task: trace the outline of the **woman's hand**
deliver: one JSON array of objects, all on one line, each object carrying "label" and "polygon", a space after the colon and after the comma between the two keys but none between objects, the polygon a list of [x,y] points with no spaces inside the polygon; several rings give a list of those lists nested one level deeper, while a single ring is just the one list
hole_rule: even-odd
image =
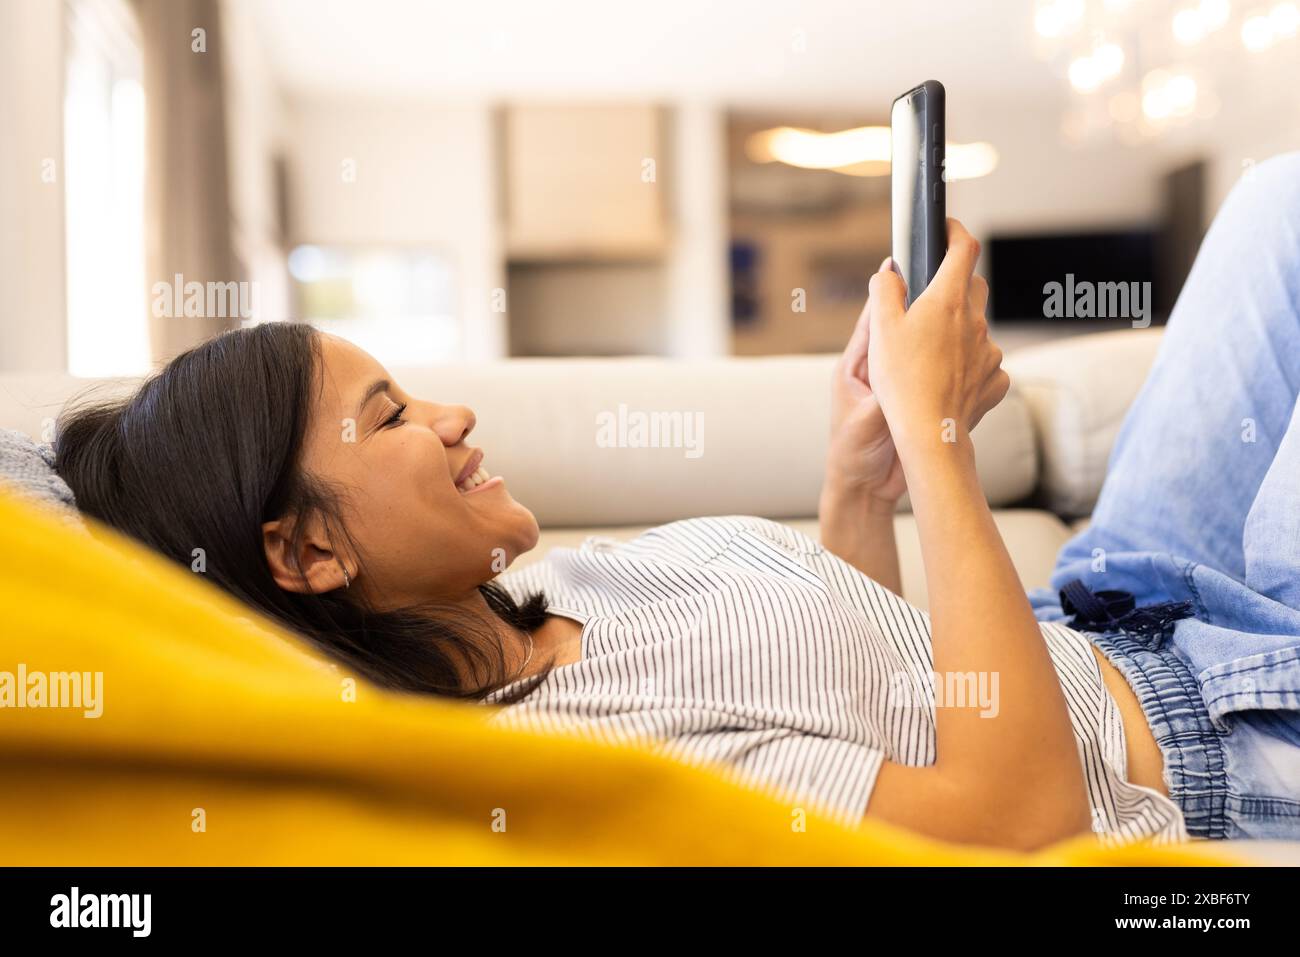
[{"label": "woman's hand", "polygon": [[[831,434],[827,463],[827,482],[843,492],[863,496],[890,512],[906,489],[902,470],[885,416],[869,382],[867,361],[869,340],[870,303],[868,299],[842,356],[835,365],[832,382]],[[886,259],[881,268],[887,268],[890,261]]]},{"label": "woman's hand", "polygon": [[1008,392],[1009,379],[1000,367],[1002,353],[988,338],[984,314],[988,288],[973,272],[979,249],[973,238],[955,220],[948,220],[948,250],[933,283],[905,310],[904,282],[890,271],[872,277],[869,303],[869,381],[886,418],[906,473],[928,590],[934,673],[941,675],[984,674],[999,676],[997,720],[972,707],[941,707],[935,711],[935,761],[923,766],[884,764],[867,810],[868,816],[946,840],[1032,850],[1090,830],[1088,790],[1061,682],[979,482],[969,430]]},{"label": "woman's hand", "polygon": [[1006,395],[1011,380],[1001,368],[1002,352],[989,338],[984,314],[988,295],[987,282],[973,273],[980,246],[958,221],[950,218],[948,222],[948,250],[933,281],[908,309],[905,305],[905,284],[900,276],[883,268],[871,278],[867,308],[870,349],[867,355],[868,382],[897,442],[958,441],[960,429],[967,433]]}]

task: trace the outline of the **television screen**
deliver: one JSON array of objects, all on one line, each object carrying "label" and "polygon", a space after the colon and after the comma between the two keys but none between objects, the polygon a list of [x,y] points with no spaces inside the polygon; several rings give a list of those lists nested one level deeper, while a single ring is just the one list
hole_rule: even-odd
[{"label": "television screen", "polygon": [[993,236],[985,246],[990,293],[989,316],[992,320],[1010,321],[1087,319],[1114,320],[1119,324],[1137,317],[1144,308],[1154,325],[1163,321],[1167,310],[1158,279],[1159,234],[1155,229],[1114,232]]}]

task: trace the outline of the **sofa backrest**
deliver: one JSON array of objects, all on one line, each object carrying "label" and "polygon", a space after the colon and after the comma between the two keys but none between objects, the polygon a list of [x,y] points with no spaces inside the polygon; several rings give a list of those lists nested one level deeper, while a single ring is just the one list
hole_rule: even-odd
[{"label": "sofa backrest", "polygon": [[[405,391],[435,400],[468,404],[479,422],[469,442],[484,449],[487,470],[506,477],[515,498],[528,506],[546,527],[652,524],[696,515],[741,513],[777,518],[815,517],[829,433],[829,385],[834,355],[789,356],[679,360],[660,358],[550,358],[389,369]],[[992,505],[1011,505],[1034,492],[1039,468],[1030,411],[1022,395],[1014,391],[984,419],[974,434],[981,482]],[[52,422],[68,397],[92,385],[100,395],[126,394],[136,380],[86,380],[63,375],[0,374],[0,427],[20,429],[48,441]],[[658,421],[661,447],[638,447]]]}]

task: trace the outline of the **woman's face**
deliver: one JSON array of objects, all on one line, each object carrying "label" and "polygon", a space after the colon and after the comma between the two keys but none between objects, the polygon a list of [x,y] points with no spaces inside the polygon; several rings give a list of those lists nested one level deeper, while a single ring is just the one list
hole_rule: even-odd
[{"label": "woman's face", "polygon": [[[354,581],[378,607],[397,607],[419,601],[461,599],[505,568],[514,558],[536,546],[540,531],[533,513],[514,500],[500,476],[467,493],[457,487],[457,480],[481,453],[466,441],[476,424],[474,413],[466,406],[438,404],[408,395],[374,358],[345,340],[322,333],[322,382],[309,422],[303,467],[343,491],[345,501],[344,521],[363,554],[347,555],[345,542],[333,542]],[[491,475],[492,449],[482,449],[482,467]]]}]

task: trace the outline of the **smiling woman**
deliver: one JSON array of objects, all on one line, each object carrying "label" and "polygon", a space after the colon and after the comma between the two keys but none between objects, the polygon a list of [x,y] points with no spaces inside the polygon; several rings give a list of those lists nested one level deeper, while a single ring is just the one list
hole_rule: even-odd
[{"label": "smiling woman", "polygon": [[353,345],[299,323],[267,323],[223,334],[178,356],[125,401],[71,403],[58,422],[55,468],[74,492],[78,507],[185,565],[307,638],[365,678],[394,689],[477,699],[528,673],[544,677],[549,657],[563,659],[563,619],[548,625],[546,597],[538,592],[514,598],[491,581],[506,563],[536,545],[537,522],[496,477],[467,493],[460,490],[485,457],[464,443],[476,422],[470,409],[407,397],[377,361]]},{"label": "smiling woman", "polygon": [[[54,463],[84,512],[132,535],[309,639],[354,673],[389,688],[469,699],[495,706],[500,721],[582,722],[588,733],[659,737],[679,757],[727,765],[749,784],[855,821],[873,817],[946,838],[1030,849],[1087,829],[1091,793],[1119,794],[1117,814],[1100,807],[1100,830],[1120,838],[1180,836],[1178,811],[1166,800],[1126,784],[1114,770],[1119,748],[1088,703],[1106,700],[1084,639],[1061,634],[1048,650],[1021,594],[1031,662],[1016,661],[1007,624],[990,610],[991,667],[1000,677],[995,723],[968,708],[915,708],[872,691],[898,672],[980,672],[983,660],[954,658],[976,638],[967,625],[936,617],[933,661],[925,638],[914,636],[922,657],[907,662],[878,641],[887,622],[913,615],[903,602],[821,546],[766,520],[746,517],[690,519],[659,527],[620,547],[592,542],[517,571],[508,566],[539,542],[538,521],[488,469],[492,453],[466,444],[478,421],[470,408],[413,397],[365,350],[303,323],[267,323],[223,333],[177,357],[124,401],[70,405],[58,422]],[[956,467],[966,498],[987,511],[967,457],[953,464],[946,448],[917,468],[918,445],[902,442],[899,455],[914,457],[908,487],[920,506]],[[961,420],[974,422],[1006,392],[996,350],[973,338],[982,378],[971,378]],[[866,482],[880,493],[901,494],[886,461],[881,476],[851,448],[829,460],[828,480]],[[871,336],[875,352],[915,352],[890,326]],[[875,727],[909,729],[896,741],[862,737],[861,714],[876,714]],[[1097,692],[1067,703],[1055,667]],[[1003,595],[1015,589],[1008,561],[1006,576],[986,589]],[[873,369],[879,396],[896,380]],[[838,432],[858,441],[858,418]],[[896,381],[913,383],[925,377],[903,369]],[[918,437],[928,430],[911,425],[899,434]],[[1079,752],[1071,725],[1088,745]]]}]

